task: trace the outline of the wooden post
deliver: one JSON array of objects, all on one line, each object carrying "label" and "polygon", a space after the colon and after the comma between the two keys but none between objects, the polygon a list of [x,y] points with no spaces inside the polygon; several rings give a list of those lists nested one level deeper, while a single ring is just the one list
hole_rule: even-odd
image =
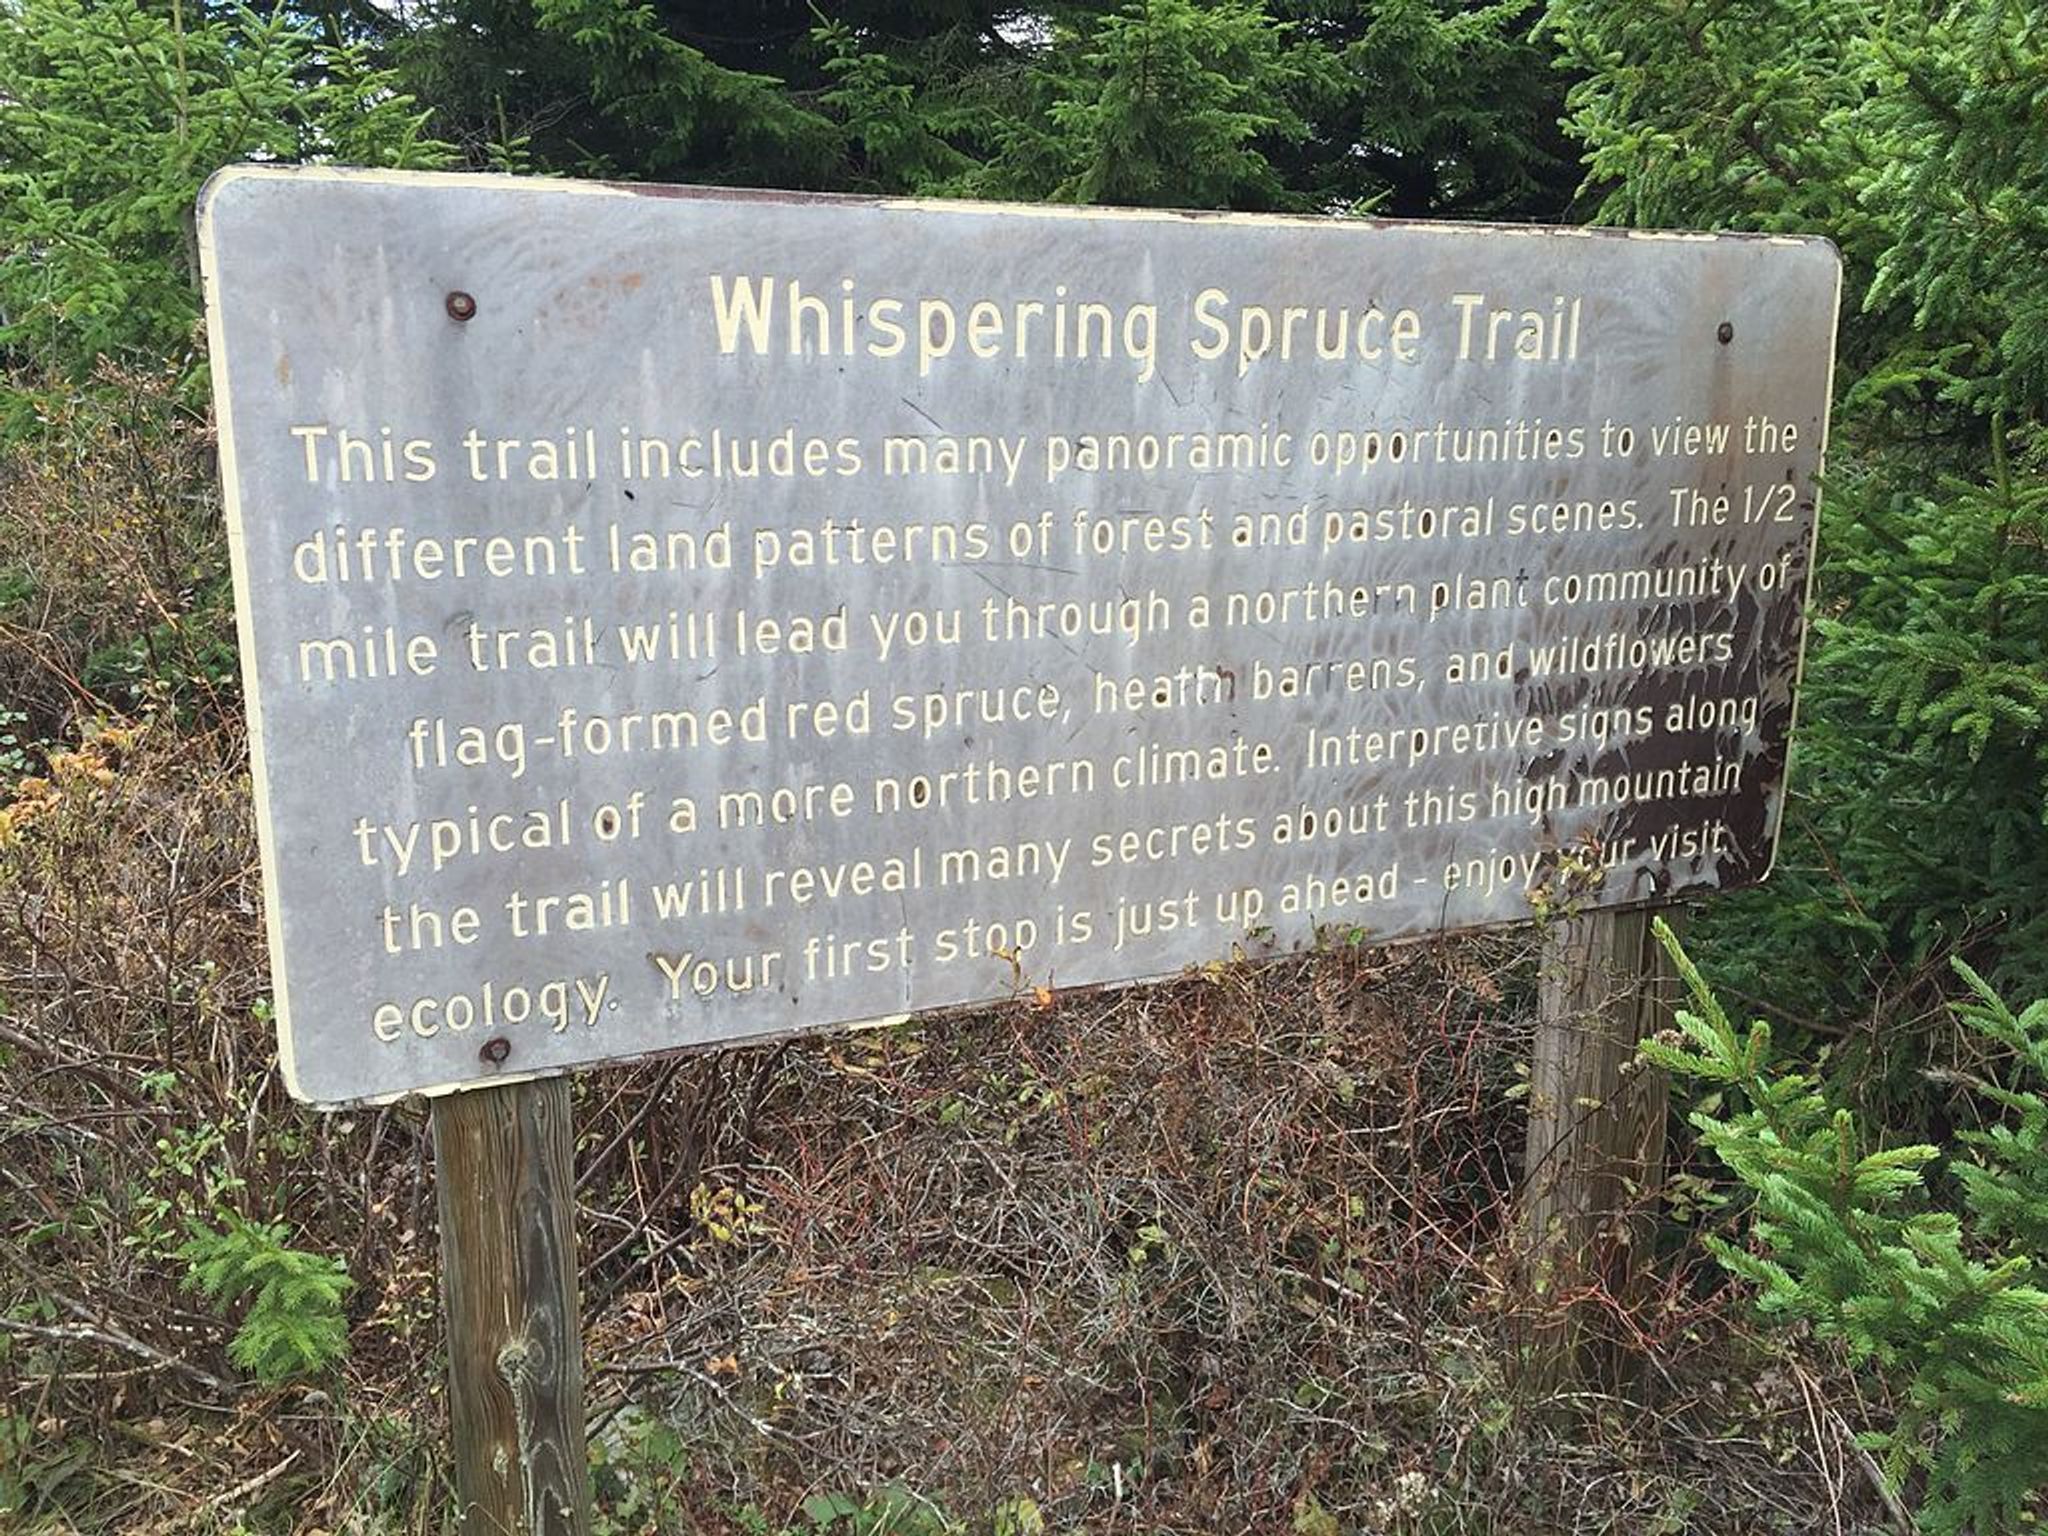
[{"label": "wooden post", "polygon": [[[1662,1184],[1667,1100],[1664,1074],[1646,1067],[1632,1068],[1637,1041],[1666,1027],[1678,995],[1676,973],[1650,929],[1656,910],[1640,909],[1560,917],[1544,930],[1539,987],[1539,1023],[1532,1058],[1522,1217],[1528,1249],[1528,1280],[1541,1318],[1527,1364],[1531,1378],[1551,1387],[1577,1380],[1615,1381],[1629,1374],[1629,1356],[1602,1323],[1596,1292],[1626,1303],[1639,1295],[1655,1233],[1656,1195]],[[1676,927],[1678,908],[1660,913]]]},{"label": "wooden post", "polygon": [[588,1536],[590,1493],[582,1385],[582,1350],[574,1224],[573,1134],[569,1079],[556,1078],[437,1097],[432,1107],[451,1393],[452,1444],[460,1536]]}]

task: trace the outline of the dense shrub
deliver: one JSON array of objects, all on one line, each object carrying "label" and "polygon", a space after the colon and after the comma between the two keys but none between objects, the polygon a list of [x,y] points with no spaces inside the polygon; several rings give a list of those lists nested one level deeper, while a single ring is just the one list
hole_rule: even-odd
[{"label": "dense shrub", "polygon": [[1572,127],[1589,148],[1589,202],[1600,219],[1666,225],[1796,230],[1833,235],[1849,267],[1815,606],[1782,859],[1772,886],[1718,908],[1694,942],[1734,984],[1834,1036],[1861,1024],[1838,1057],[1880,1097],[1918,1096],[1913,1071],[1942,1027],[1957,954],[2013,992],[2048,987],[2048,576],[2047,309],[2035,276],[2048,256],[2048,138],[2041,121],[2048,35],[2038,8],[2005,0],[1906,8],[1833,0],[1687,0],[1653,8],[1551,0],[1548,22],[1582,77],[1571,92]]},{"label": "dense shrub", "polygon": [[[194,328],[200,310],[188,235],[195,196],[205,178],[223,164],[248,159],[414,166],[441,163],[443,148],[421,135],[421,113],[357,44],[322,36],[287,9],[151,5],[142,0],[18,0],[0,9],[0,355],[35,367],[60,385],[82,381],[107,357],[157,370],[167,361],[196,384]],[[34,374],[0,393],[18,427],[29,410],[18,393]]]},{"label": "dense shrub", "polygon": [[2048,1440],[2048,1292],[2032,1281],[2048,1247],[2048,999],[2015,1014],[1977,974],[1955,962],[1970,997],[1954,1013],[1992,1052],[1983,1074],[1964,1084],[1982,1105],[1982,1128],[1961,1132],[1954,1145],[1896,1144],[1826,1098],[1813,1077],[1777,1062],[1766,1022],[1738,1029],[1662,924],[1659,934],[1677,962],[1694,1002],[1668,1037],[1643,1042],[1645,1058],[1712,1091],[1710,1106],[1691,1115],[1704,1143],[1748,1193],[1748,1243],[1705,1239],[1725,1266],[1752,1285],[1766,1314],[1804,1321],[1861,1365],[1877,1369],[1901,1398],[1897,1421],[1867,1437],[1898,1486],[1915,1470],[1926,1474],[1919,1526],[1930,1533],[1994,1533],[2031,1527],[2048,1509],[2048,1473],[2037,1453]]}]

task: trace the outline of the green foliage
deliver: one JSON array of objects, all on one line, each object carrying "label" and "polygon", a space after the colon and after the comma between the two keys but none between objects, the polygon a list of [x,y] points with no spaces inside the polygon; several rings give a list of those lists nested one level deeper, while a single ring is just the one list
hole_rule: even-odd
[{"label": "green foliage", "polygon": [[1878,32],[1868,49],[1868,97],[1857,117],[1875,154],[1858,190],[1890,234],[1868,300],[1870,309],[1909,308],[1912,339],[1905,357],[1927,369],[1946,397],[1988,416],[2000,410],[2038,423],[2048,396],[2048,296],[2037,276],[2048,251],[2048,21],[2039,6],[2015,0],[1974,0],[1942,6],[1933,17]]},{"label": "green foliage", "polygon": [[[908,1536],[961,1536],[966,1528],[900,1484],[892,1484],[864,1498],[833,1492],[817,1494],[803,1500],[806,1536]],[[1014,1516],[1006,1521],[1011,1505],[998,1513],[996,1524],[1001,1536],[1022,1536]]]},{"label": "green foliage", "polygon": [[1302,0],[1274,6],[1306,59],[1320,58],[1302,109],[1310,130],[1305,139],[1276,148],[1273,159],[1307,206],[1319,210],[1356,208],[1398,217],[1542,218],[1561,208],[1576,178],[1559,120],[1561,79],[1549,48],[1535,34],[1536,0],[1382,0],[1344,5]]},{"label": "green foliage", "polygon": [[[1826,232],[1843,248],[1847,269],[1837,411],[1830,456],[1812,650],[1803,691],[1784,858],[1773,886],[1723,906],[1700,933],[1742,983],[1803,1018],[1940,1018],[1928,995],[1952,990],[1944,956],[1961,953],[2007,990],[2048,991],[2048,864],[2039,853],[2048,819],[2048,479],[2048,301],[2036,276],[2048,257],[2048,25],[2037,7],[2001,0],[1916,9],[1859,0],[1680,0],[1652,7],[1550,0],[1546,24],[1582,76],[1570,93],[1571,127],[1587,146],[1588,198],[1603,221]],[[1882,1097],[1924,1091],[1895,1070],[1872,1089]],[[1866,1009],[1841,978],[1870,978],[1880,998]],[[1910,1069],[1922,1050],[1909,1046],[1875,1045]],[[1868,1049],[1841,1054],[1850,1069],[1868,1066]]]},{"label": "green foliage", "polygon": [[0,1520],[25,1522],[40,1510],[56,1506],[68,1484],[81,1481],[95,1463],[95,1446],[86,1437],[39,1433],[38,1426],[19,1413],[0,1413]]},{"label": "green foliage", "polygon": [[656,177],[673,174],[708,140],[724,155],[755,165],[786,186],[815,186],[818,167],[828,158],[832,133],[821,117],[786,97],[772,78],[715,64],[704,52],[670,35],[656,6],[636,0],[536,0],[533,9],[543,44],[573,51],[586,65],[592,93],[640,150],[641,170]]},{"label": "green foliage", "polygon": [[858,32],[841,20],[826,20],[813,32],[830,84],[819,96],[820,104],[839,125],[854,178],[878,188],[922,192],[943,190],[952,182],[971,173],[976,162],[953,141],[971,131],[970,116],[935,104],[922,93],[908,67],[890,54],[867,51]]},{"label": "green foliage", "polygon": [[1868,948],[1915,968],[1947,947],[1972,948],[2006,985],[2040,988],[2048,978],[2048,873],[2039,856],[2048,809],[2048,672],[2041,640],[2048,632],[2048,567],[2041,541],[2048,528],[2048,478],[2015,468],[2006,450],[2007,422],[1997,414],[1979,430],[1992,470],[1988,481],[1951,473],[1927,490],[1865,481],[1828,515],[1828,591],[1842,594],[1819,612],[1803,767],[1821,842],[1845,873],[1854,911],[1868,926]]},{"label": "green foliage", "polygon": [[[2003,1054],[1993,1076],[1971,1083],[1986,1112],[1986,1129],[1963,1133],[1949,1153],[1929,1144],[1888,1145],[1825,1096],[1815,1078],[1777,1064],[1768,1023],[1737,1029],[1661,920],[1657,935],[1675,960],[1693,1001],[1671,1036],[1642,1042],[1642,1055],[1661,1067],[1718,1091],[1713,1105],[1690,1116],[1702,1139],[1748,1194],[1748,1243],[1705,1239],[1724,1265],[1752,1285],[1764,1313],[1806,1321],[1821,1337],[1840,1341],[1854,1361],[1880,1370],[1902,1405],[1898,1424],[1869,1438],[1895,1483],[1917,1468],[1927,1481],[1920,1525],[1930,1533],[2005,1532],[2033,1522],[2048,1484],[2037,1450],[2048,1441],[2048,1293],[2031,1281],[2048,1249],[2048,1206],[2048,1000],[2015,1015],[1977,974],[1957,963],[1971,1000],[1956,1011],[1961,1023]],[[1957,1197],[1946,1200],[1938,1174],[1945,1158]]]},{"label": "green foliage", "polygon": [[[0,795],[9,792],[15,782],[29,771],[31,744],[25,737],[23,729],[30,719],[25,712],[0,705]],[[6,604],[0,600],[0,612],[4,612]]]},{"label": "green foliage", "polygon": [[1260,139],[1299,140],[1307,126],[1286,107],[1291,63],[1282,30],[1258,6],[1237,0],[1199,5],[1190,0],[1135,0],[1103,18],[1058,58],[1065,68],[1046,72],[1045,126],[1029,118],[1014,125],[1004,147],[1018,191],[1040,191],[1057,200],[1090,203],[1268,207],[1280,199],[1280,179],[1260,148]]},{"label": "green foliage", "polygon": [[682,1439],[670,1424],[630,1403],[614,1417],[590,1446],[596,1532],[600,1536],[687,1528],[689,1517],[676,1492],[689,1470]]},{"label": "green foliage", "polygon": [[207,10],[135,0],[15,0],[0,8],[0,352],[75,380],[86,377],[102,354],[134,354],[157,360],[189,355],[199,305],[188,250],[188,221],[200,183],[221,165],[247,159],[417,166],[441,163],[442,148],[421,136],[422,114],[358,45],[324,40],[285,10]]},{"label": "green foliage", "polygon": [[433,128],[481,166],[515,143],[532,168],[617,176],[874,192],[1308,210],[1373,209],[1412,215],[1556,216],[1571,180],[1557,119],[1562,84],[1535,34],[1535,0],[1135,0],[1050,7],[1027,16],[1001,5],[949,0],[909,7],[868,0],[821,9],[773,0],[753,28],[731,27],[724,7],[683,0],[436,0],[391,47],[407,86],[433,105]]},{"label": "green foliage", "polygon": [[[197,1292],[224,1316],[240,1306],[243,1317],[229,1344],[229,1358],[267,1384],[325,1371],[347,1356],[348,1333],[343,1304],[353,1284],[340,1260],[292,1248],[289,1225],[250,1219],[235,1208],[248,1187],[228,1158],[228,1127],[218,1122],[172,1127],[156,1139],[154,1163],[132,1196],[124,1245],[150,1260],[174,1260],[184,1265],[184,1288]],[[177,1089],[176,1073],[152,1074],[146,1088],[153,1100],[169,1101]]]},{"label": "green foliage", "polygon": [[1570,128],[1585,144],[1593,211],[1599,222],[1654,226],[1832,229],[1854,198],[1855,147],[1841,127],[1840,113],[1856,109],[1867,89],[1854,63],[1882,8],[1878,0],[1680,0],[1658,5],[1614,5],[1598,0],[1549,0],[1545,29],[1578,77],[1568,96]]},{"label": "green foliage", "polygon": [[224,1210],[217,1229],[195,1223],[179,1254],[189,1265],[187,1285],[220,1309],[246,1303],[246,1312],[228,1348],[232,1359],[267,1384],[330,1369],[347,1355],[348,1336],[343,1303],[353,1283],[338,1260],[292,1248],[290,1229],[283,1223],[257,1222]]}]

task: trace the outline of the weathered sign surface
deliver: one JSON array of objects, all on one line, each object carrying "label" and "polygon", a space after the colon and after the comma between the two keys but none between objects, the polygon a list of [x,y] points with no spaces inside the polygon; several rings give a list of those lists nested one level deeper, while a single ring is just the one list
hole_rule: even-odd
[{"label": "weathered sign surface", "polygon": [[1068,985],[1128,980],[1335,933],[1377,939],[1529,918],[1533,900],[1625,905],[1762,877],[1778,831],[1825,423],[1840,269],[1826,242],[833,200],[467,177],[235,170],[209,185],[201,225],[284,1062],[296,1094],[339,1103]]}]

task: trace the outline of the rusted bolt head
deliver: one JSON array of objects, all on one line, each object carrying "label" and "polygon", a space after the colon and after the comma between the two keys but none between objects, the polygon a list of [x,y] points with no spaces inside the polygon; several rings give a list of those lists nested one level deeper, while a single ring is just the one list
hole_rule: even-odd
[{"label": "rusted bolt head", "polygon": [[449,292],[445,300],[445,308],[449,317],[459,322],[465,322],[473,318],[477,311],[477,303],[474,297],[468,292],[457,290]]},{"label": "rusted bolt head", "polygon": [[1735,334],[1732,322],[1724,320],[1718,327],[1717,336],[1720,343],[1724,345],[1731,343]]},{"label": "rusted bolt head", "polygon": [[511,1048],[508,1040],[501,1036],[487,1041],[480,1049],[479,1055],[482,1060],[493,1065],[502,1064],[509,1056]]}]

